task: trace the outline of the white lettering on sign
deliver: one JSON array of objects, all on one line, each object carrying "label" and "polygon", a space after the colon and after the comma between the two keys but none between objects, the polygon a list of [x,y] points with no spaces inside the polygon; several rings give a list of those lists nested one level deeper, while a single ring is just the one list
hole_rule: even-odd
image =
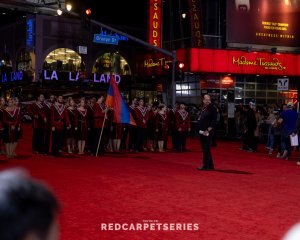
[{"label": "white lettering on sign", "polygon": [[[80,72],[68,72],[68,79],[66,79],[66,75],[63,76],[59,73],[61,72],[54,71],[50,71],[44,70],[44,80],[51,81],[56,80],[54,81],[61,80],[67,80],[73,82],[77,82],[80,78]],[[94,73],[92,78],[91,80],[95,83],[109,83],[110,79],[110,74],[106,74],[102,73],[103,74],[98,74]],[[16,73],[10,77],[15,80],[19,80],[18,79],[23,77],[23,75],[21,75],[21,73],[16,74]],[[119,75],[114,75],[116,83],[119,84],[121,81],[121,76]],[[7,77],[3,75],[2,78],[2,82],[6,82],[7,81]]]}]

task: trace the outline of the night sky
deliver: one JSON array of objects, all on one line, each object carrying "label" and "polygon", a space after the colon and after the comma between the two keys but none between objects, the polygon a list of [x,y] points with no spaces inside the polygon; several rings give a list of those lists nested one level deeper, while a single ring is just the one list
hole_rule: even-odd
[{"label": "night sky", "polygon": [[[83,9],[88,8],[92,8],[92,18],[103,23],[123,26],[135,27],[143,29],[147,29],[148,13],[148,0],[131,0],[127,1],[123,0],[72,0],[73,4],[73,11],[80,13]],[[27,13],[17,11],[13,11],[9,9],[0,9],[0,27],[7,24],[21,19]],[[2,15],[2,12],[6,12],[6,15]]]},{"label": "night sky", "polygon": [[148,12],[148,0],[104,0],[106,1],[100,0],[85,0],[79,2],[87,6],[91,6],[92,10],[92,18],[106,24],[123,25],[141,28],[147,28]]}]

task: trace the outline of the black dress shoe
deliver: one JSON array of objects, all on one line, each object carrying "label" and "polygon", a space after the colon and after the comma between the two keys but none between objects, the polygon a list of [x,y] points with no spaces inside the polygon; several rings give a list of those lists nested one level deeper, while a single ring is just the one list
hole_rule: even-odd
[{"label": "black dress shoe", "polygon": [[213,169],[215,168],[210,168],[200,167],[202,168],[198,167],[197,170],[211,171],[215,170]]},{"label": "black dress shoe", "polygon": [[198,167],[197,170],[208,170],[208,168],[202,167]]}]

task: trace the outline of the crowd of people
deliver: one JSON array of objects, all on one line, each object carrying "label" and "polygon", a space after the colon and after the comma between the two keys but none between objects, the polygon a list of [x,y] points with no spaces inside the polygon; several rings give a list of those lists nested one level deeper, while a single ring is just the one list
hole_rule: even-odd
[{"label": "crowd of people", "polygon": [[[222,109],[210,101],[210,96],[208,102],[203,101],[200,107],[188,109],[184,103],[177,103],[173,106],[167,106],[163,103],[145,104],[143,99],[134,98],[127,105],[136,125],[114,122],[114,110],[105,105],[105,96],[75,99],[71,97],[65,99],[61,96],[50,95],[47,100],[41,93],[34,102],[28,106],[27,110],[32,120],[33,135],[32,140],[32,151],[36,154],[41,154],[58,156],[64,151],[70,154],[78,154],[101,155],[107,152],[133,151],[137,152],[150,151],[165,152],[168,145],[174,151],[182,152],[186,151],[186,139],[191,130],[192,124],[196,123],[197,127],[193,126],[193,130],[199,137],[201,141],[209,139],[209,146],[216,146],[216,133],[222,117],[225,119]],[[290,140],[290,135],[300,134],[300,119],[292,103],[283,104],[281,108],[277,107],[260,108],[256,106],[254,102],[250,102],[249,105],[236,106],[235,117],[236,134],[241,134],[242,140],[241,150],[256,152],[262,131],[262,125],[266,130],[267,140],[266,147],[270,156],[274,155],[278,158],[290,160],[292,148]],[[10,158],[16,157],[17,141],[22,137],[22,113],[18,97],[6,100],[2,97],[0,101],[0,152]],[[210,120],[209,124],[200,118],[207,104],[215,110],[214,118]],[[204,138],[205,134],[199,134],[199,128],[201,131],[204,125],[208,124],[204,130],[208,127],[213,128],[209,138]],[[207,155],[203,157],[210,160],[211,156]],[[167,143],[169,138],[172,143]],[[296,163],[300,166],[300,160]],[[203,144],[206,150],[207,145]]]},{"label": "crowd of people", "polygon": [[[291,136],[299,136],[300,130],[300,116],[297,112],[293,103],[291,102],[284,104],[280,107],[276,106],[273,107],[269,106],[263,113],[263,109],[259,108],[252,101],[248,105],[244,105],[236,112],[238,124],[235,126],[240,127],[240,130],[243,142],[241,150],[252,152],[256,152],[262,132],[262,125],[266,130],[267,139],[266,146],[268,150],[268,154],[271,158],[275,152],[275,157],[290,160],[291,160],[291,154],[293,147],[297,149],[300,146],[291,146]],[[296,165],[300,165],[300,161],[298,160]]]},{"label": "crowd of people", "polygon": [[[47,100],[41,93],[34,102],[28,106],[27,110],[32,120],[33,135],[32,140],[32,153],[58,156],[64,151],[71,154],[80,154],[101,155],[107,152],[132,151],[138,152],[147,151],[153,151],[164,152],[167,147],[168,135],[172,134],[172,147],[173,151],[186,151],[186,137],[191,128],[191,124],[190,115],[184,103],[177,103],[173,106],[167,107],[164,103],[154,104],[145,104],[143,99],[133,98],[129,106],[129,110],[135,121],[136,125],[132,125],[114,122],[114,110],[106,106],[104,96],[87,98],[74,99],[70,97],[64,101],[63,96],[58,96],[50,95]],[[0,121],[2,132],[2,142],[1,146],[5,146],[2,153],[6,154],[7,158],[12,158],[16,155],[15,151],[18,140],[22,134],[22,117],[18,99],[11,98],[6,101],[2,97],[0,111]]]}]

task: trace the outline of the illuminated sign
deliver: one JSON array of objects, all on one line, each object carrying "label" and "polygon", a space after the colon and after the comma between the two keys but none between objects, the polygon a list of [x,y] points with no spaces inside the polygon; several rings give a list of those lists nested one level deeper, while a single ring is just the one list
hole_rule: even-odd
[{"label": "illuminated sign", "polygon": [[[78,82],[82,76],[80,72],[64,72],[52,71],[44,70],[43,77],[44,80],[47,81],[64,81],[66,80],[70,82]],[[93,72],[92,77],[90,80],[95,83],[109,83],[110,79],[110,74],[98,74],[94,73]],[[121,81],[121,76],[119,75],[114,75],[117,84],[119,84]]]},{"label": "illuminated sign", "polygon": [[34,46],[34,19],[29,17],[27,17],[26,24],[26,50],[28,51],[32,51]]},{"label": "illuminated sign", "polygon": [[200,81],[200,85],[202,89],[207,89],[212,88],[210,89],[221,88],[234,88],[235,84],[235,83],[234,79],[230,76],[223,76],[219,74],[207,74],[205,79],[201,79]]},{"label": "illuminated sign", "polygon": [[118,45],[119,38],[116,36],[106,35],[98,34],[94,34],[94,37],[93,42],[95,43],[110,44],[114,45]]},{"label": "illuminated sign", "polygon": [[149,9],[149,33],[148,40],[150,44],[157,47],[161,47],[161,26],[162,18],[161,14],[162,10],[162,6],[161,0],[150,0]]},{"label": "illuminated sign", "polygon": [[171,57],[168,57],[161,53],[152,53],[144,54],[137,56],[137,65],[136,70],[138,75],[143,76],[170,76],[170,75],[172,71],[172,61]]},{"label": "illuminated sign", "polygon": [[[299,1],[291,1],[259,0],[251,1],[247,0],[245,5],[245,0],[227,0],[227,42],[230,43],[255,44],[259,45],[280,46],[295,47],[299,47],[300,35],[300,30],[299,26],[300,18],[300,6]],[[245,11],[239,6],[244,6],[247,10]]]},{"label": "illuminated sign", "polygon": [[199,0],[189,0],[190,17],[192,34],[192,47],[202,47],[203,45],[202,27],[201,23],[200,6]]},{"label": "illuminated sign", "polygon": [[108,30],[104,30],[102,29],[100,34],[103,36],[111,36],[116,37],[120,40],[118,41],[129,41],[128,37],[115,33],[110,33],[110,34],[106,31]]},{"label": "illuminated sign", "polygon": [[15,72],[5,73],[5,72],[0,75],[0,79],[2,83],[12,82],[21,81],[25,78],[24,77],[23,71],[17,71]]},{"label": "illuminated sign", "polygon": [[144,61],[144,65],[142,65],[146,68],[159,67],[167,65],[173,62],[171,61],[170,61],[164,58],[160,58],[156,60],[155,60],[151,58],[152,59],[145,59]]},{"label": "illuminated sign", "polygon": [[15,71],[11,72],[7,70],[3,70],[1,74],[0,72],[0,82],[3,84],[18,83],[22,83],[26,81],[26,83],[30,80],[31,82],[32,78],[32,77],[25,72],[27,71],[18,70],[20,71]]},{"label": "illuminated sign", "polygon": [[280,91],[288,91],[289,89],[289,79],[287,78],[278,78],[277,81],[277,90]]},{"label": "illuminated sign", "polygon": [[186,71],[194,72],[227,73],[263,75],[300,76],[300,55],[290,54],[274,54],[266,52],[254,52],[246,53],[245,51],[212,49],[196,48],[190,49],[178,49],[176,52],[177,61],[182,61],[186,63]]},{"label": "illuminated sign", "polygon": [[285,68],[282,64],[278,58],[272,58],[271,61],[268,61],[264,58],[257,58],[254,60],[246,60],[248,59],[244,56],[238,57],[233,56],[232,60],[232,64],[235,64],[239,66],[242,65],[254,66],[258,66],[263,67],[263,68],[268,70],[271,69],[281,71],[285,69]]}]

